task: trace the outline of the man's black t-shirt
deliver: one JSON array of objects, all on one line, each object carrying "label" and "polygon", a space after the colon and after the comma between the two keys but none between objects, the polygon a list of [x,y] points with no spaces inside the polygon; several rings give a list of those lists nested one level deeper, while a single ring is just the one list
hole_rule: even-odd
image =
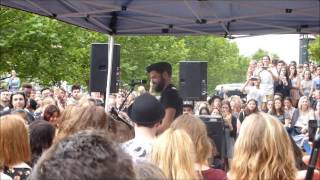
[{"label": "man's black t-shirt", "polygon": [[182,99],[179,95],[177,89],[171,84],[170,84],[163,90],[161,94],[160,101],[163,106],[165,109],[170,107],[176,109],[176,111],[175,118],[182,114],[183,108],[183,103]]}]

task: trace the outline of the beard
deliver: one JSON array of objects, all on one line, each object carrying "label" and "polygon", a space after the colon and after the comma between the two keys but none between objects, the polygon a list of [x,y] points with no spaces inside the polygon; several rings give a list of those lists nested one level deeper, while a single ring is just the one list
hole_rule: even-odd
[{"label": "beard", "polygon": [[161,91],[163,90],[165,86],[165,82],[164,78],[161,78],[161,82],[160,80],[159,84],[156,85],[154,89],[155,91],[159,93],[159,92],[163,92]]}]

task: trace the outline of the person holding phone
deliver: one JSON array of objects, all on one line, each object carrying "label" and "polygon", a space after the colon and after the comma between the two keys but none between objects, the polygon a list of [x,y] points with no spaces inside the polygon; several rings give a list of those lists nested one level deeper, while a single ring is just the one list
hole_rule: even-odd
[{"label": "person holding phone", "polygon": [[291,82],[289,78],[288,72],[287,72],[286,68],[281,68],[280,70],[278,79],[276,80],[274,86],[275,84],[275,93],[280,93],[284,96],[282,97],[288,97],[290,96]]},{"label": "person holding phone", "polygon": [[[257,100],[258,106],[260,107],[262,103],[263,99],[263,93],[261,89],[260,88],[260,79],[257,77],[253,76],[248,80],[247,80],[243,87],[242,86],[241,92],[245,92],[247,95],[247,100],[253,99]],[[253,85],[249,85],[252,83],[253,83]]]},{"label": "person holding phone", "polygon": [[270,61],[270,57],[269,56],[265,56],[262,58],[262,62],[263,66],[262,66],[260,71],[258,74],[258,76],[260,80],[260,88],[261,88],[265,99],[270,100],[268,99],[273,99],[274,91],[274,82],[277,78],[277,75],[273,74],[270,68],[269,67]]}]

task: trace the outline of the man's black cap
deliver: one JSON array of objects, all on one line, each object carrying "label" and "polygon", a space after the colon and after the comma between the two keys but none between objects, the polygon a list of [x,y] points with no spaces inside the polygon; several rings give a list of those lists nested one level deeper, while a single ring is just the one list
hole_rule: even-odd
[{"label": "man's black cap", "polygon": [[156,71],[160,73],[167,72],[171,77],[172,73],[172,67],[169,63],[165,62],[160,62],[152,64],[147,67],[146,66],[146,70],[149,74],[152,71]]},{"label": "man's black cap", "polygon": [[146,125],[153,124],[162,120],[165,114],[165,112],[164,108],[158,100],[153,96],[147,93],[144,94],[136,98],[133,104],[129,106],[128,111],[128,115],[132,121],[137,123],[141,125]]}]

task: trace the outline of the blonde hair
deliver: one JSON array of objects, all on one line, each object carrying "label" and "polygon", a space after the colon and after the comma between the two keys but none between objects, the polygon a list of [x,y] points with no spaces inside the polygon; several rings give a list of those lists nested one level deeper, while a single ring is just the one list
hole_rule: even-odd
[{"label": "blonde hair", "polygon": [[42,103],[43,111],[47,106],[52,105],[57,105],[56,102],[56,100],[51,97],[47,97],[43,99]]},{"label": "blonde hair", "polygon": [[302,110],[302,104],[304,100],[307,100],[308,104],[308,111],[310,108],[310,102],[307,96],[304,96],[300,97],[300,98],[298,102],[298,108],[301,112]]},{"label": "blonde hair", "polygon": [[95,100],[96,99],[92,98],[88,95],[83,95],[80,99],[78,103],[79,106],[94,106],[96,105]]},{"label": "blonde hair", "polygon": [[283,179],[290,180],[295,179],[297,170],[295,164],[294,156],[291,142],[287,133],[282,124],[276,119],[270,115],[260,112],[248,116],[241,126],[240,132],[234,148],[234,155],[228,177],[230,179],[241,180],[256,179],[254,180],[277,179]]},{"label": "blonde hair", "polygon": [[171,124],[171,128],[176,129],[182,129],[186,131],[189,135],[194,144],[195,149],[196,161],[198,163],[204,165],[208,165],[208,159],[212,157],[213,154],[212,149],[213,148],[209,138],[208,138],[206,126],[204,122],[202,120],[195,116],[187,114],[184,114],[180,116]]},{"label": "blonde hair", "polygon": [[28,131],[24,123],[24,121],[20,116],[16,115],[8,115],[0,117],[0,160],[1,164],[0,165],[0,170],[3,165],[6,166],[10,166],[18,163],[30,161],[31,159],[31,151],[30,147]]},{"label": "blonde hair", "polygon": [[163,171],[167,178],[171,180],[184,179],[199,179],[194,167],[195,160],[194,155],[194,146],[192,141],[188,134],[183,130],[179,129],[175,130],[171,128],[169,128],[155,140],[152,150],[151,157],[151,161],[157,165]]}]

